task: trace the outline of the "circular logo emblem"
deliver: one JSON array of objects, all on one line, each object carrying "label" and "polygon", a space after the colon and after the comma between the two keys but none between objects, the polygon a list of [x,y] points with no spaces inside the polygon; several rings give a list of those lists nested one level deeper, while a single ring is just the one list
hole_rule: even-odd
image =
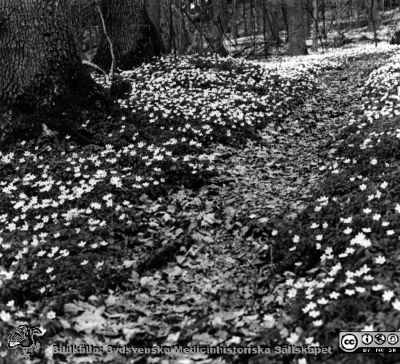
[{"label": "circular logo emblem", "polygon": [[375,337],[375,343],[379,345],[380,345],[384,344],[386,340],[385,335],[381,334],[376,334]]},{"label": "circular logo emblem", "polygon": [[340,343],[343,350],[348,351],[353,351],[357,348],[358,342],[357,338],[355,335],[351,334],[347,334],[342,336],[341,341]]},{"label": "circular logo emblem", "polygon": [[373,336],[370,334],[365,334],[363,335],[362,336],[362,340],[363,344],[368,345],[372,343],[373,341]]},{"label": "circular logo emblem", "polygon": [[389,334],[387,338],[387,342],[392,345],[394,345],[398,343],[399,339],[398,335],[394,334]]}]

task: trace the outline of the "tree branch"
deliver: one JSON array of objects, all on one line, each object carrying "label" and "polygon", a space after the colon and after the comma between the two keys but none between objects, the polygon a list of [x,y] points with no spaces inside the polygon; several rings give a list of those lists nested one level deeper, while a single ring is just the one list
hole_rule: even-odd
[{"label": "tree branch", "polygon": [[113,45],[111,40],[108,34],[104,17],[101,8],[99,0],[95,0],[96,8],[96,9],[99,13],[102,24],[103,31],[109,45],[111,57],[112,62],[111,60],[110,74],[109,74],[111,79],[112,79],[115,71],[115,57]]},{"label": "tree branch", "polygon": [[108,78],[108,75],[107,74],[102,68],[95,64],[86,60],[83,60],[82,63],[83,64],[87,66],[89,66],[99,71],[107,78]]}]

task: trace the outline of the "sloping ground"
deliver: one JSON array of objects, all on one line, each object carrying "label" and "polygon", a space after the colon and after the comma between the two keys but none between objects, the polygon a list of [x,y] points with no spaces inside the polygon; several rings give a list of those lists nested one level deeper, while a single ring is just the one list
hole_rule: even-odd
[{"label": "sloping ground", "polygon": [[[288,341],[297,344],[318,342],[322,345],[337,345],[338,330],[378,330],[382,331],[399,330],[400,304],[397,278],[398,244],[400,206],[398,197],[399,153],[399,123],[398,88],[399,78],[398,55],[370,74],[359,94],[359,104],[349,111],[347,125],[338,136],[337,151],[334,155],[334,161],[314,197],[314,201],[294,222],[274,221],[270,228],[276,229],[275,236],[267,239],[277,252],[279,262],[274,272],[284,277],[282,289],[286,298],[285,312],[288,316]],[[392,356],[352,356],[351,360],[358,363],[397,362]],[[332,363],[346,362],[346,355],[339,356],[335,354],[332,358],[323,358],[319,361]],[[263,259],[268,262],[268,255]]]},{"label": "sloping ground", "polygon": [[[185,345],[271,345],[291,342],[289,329],[293,326],[292,318],[285,315],[285,288],[279,284],[283,277],[274,274],[273,266],[290,254],[288,250],[278,256],[268,243],[269,236],[275,234],[271,220],[275,217],[288,223],[312,200],[315,184],[321,177],[334,152],[332,144],[339,128],[348,122],[348,114],[361,105],[362,87],[371,71],[378,66],[380,57],[365,57],[337,65],[332,70],[323,72],[320,76],[321,92],[305,102],[304,106],[295,110],[286,120],[264,130],[261,134],[263,144],[250,143],[243,149],[220,147],[221,159],[217,166],[222,176],[213,180],[213,184],[204,188],[193,196],[200,212],[216,218],[203,243],[193,245],[189,251],[182,254],[152,282],[153,274],[148,276],[151,281],[151,301],[158,309],[156,315],[173,330],[162,343]],[[257,362],[257,358],[246,356],[233,356],[220,359],[197,355],[196,362],[215,362],[222,360],[228,362]],[[261,362],[279,362],[279,357],[274,359],[261,357]],[[260,260],[263,250],[268,257],[268,261]],[[172,294],[168,287],[172,288],[173,301],[163,301]],[[149,285],[145,284],[141,288],[148,295]],[[168,324],[171,317],[175,318],[173,324]],[[152,340],[160,338],[156,332]],[[194,359],[193,353],[185,358]],[[275,240],[279,246],[279,237]],[[179,312],[181,306],[184,312]]]},{"label": "sloping ground", "polygon": [[[384,41],[390,42],[391,38],[392,38],[395,31],[397,22],[400,20],[400,14],[399,9],[395,9],[379,13],[381,17],[380,23],[377,29],[377,37],[379,41]],[[356,28],[358,27],[352,27],[351,29],[347,29],[345,33],[346,37],[355,41],[362,40],[366,38],[372,41],[374,38],[373,30],[367,26]]]},{"label": "sloping ground", "polygon": [[[134,291],[137,284],[150,285],[158,280],[142,278],[138,283],[138,274],[155,267],[165,266],[182,249],[189,249],[193,242],[209,242],[213,233],[211,226],[217,223],[216,217],[184,191],[183,187],[196,189],[208,182],[211,176],[216,175],[214,161],[217,156],[210,147],[217,142],[223,145],[240,145],[247,140],[258,140],[256,131],[285,117],[315,89],[315,70],[303,63],[280,71],[273,67],[242,60],[210,58],[196,58],[164,59],[123,75],[133,81],[133,92],[120,100],[121,107],[129,111],[118,120],[91,115],[83,126],[106,144],[105,148],[77,148],[68,138],[60,143],[48,138],[15,146],[12,152],[1,155],[0,184],[1,189],[0,242],[0,318],[5,324],[0,328],[3,338],[17,325],[30,324],[47,330],[43,344],[49,343],[56,335],[61,341],[64,333],[88,340],[105,340],[82,335],[93,330],[109,335],[122,327],[106,328],[108,315],[100,303],[110,290]],[[124,338],[117,338],[117,342],[129,342],[132,335],[138,340],[143,330],[136,327],[137,318],[132,318],[134,326],[123,324],[129,330]],[[87,299],[96,300],[96,305],[78,303]],[[2,355],[12,354],[4,348]]]},{"label": "sloping ground", "polygon": [[[210,146],[215,143],[227,145],[240,145],[248,139],[257,140],[256,131],[272,122],[280,120],[315,89],[315,79],[310,68],[301,64],[284,72],[239,60],[221,60],[210,58],[183,58],[176,62],[171,58],[141,68],[124,75],[131,79],[134,87],[132,93],[120,101],[121,107],[133,112],[131,117],[122,116],[120,120],[87,120],[84,125],[106,144],[104,148],[78,147],[67,140],[60,143],[45,139],[16,146],[12,152],[1,156],[2,167],[0,171],[2,200],[0,220],[0,230],[2,242],[0,278],[3,301],[14,300],[18,307],[28,300],[36,301],[48,297],[67,299],[113,289],[129,277],[132,266],[141,262],[140,255],[147,253],[151,255],[167,241],[177,241],[182,246],[193,240],[192,217],[184,218],[186,210],[172,202],[170,195],[181,187],[198,188],[215,175],[215,154]],[[124,260],[130,260],[123,270],[120,266]],[[142,263],[140,270],[147,269]]]},{"label": "sloping ground", "polygon": [[[340,127],[347,125],[358,108],[369,100],[363,88],[370,72],[379,66],[395,48],[377,50],[344,50],[342,54],[317,56],[267,64],[206,59],[183,61],[178,64],[166,62],[126,74],[135,84],[131,97],[121,101],[121,105],[135,111],[141,126],[135,131],[122,119],[119,131],[110,129],[110,145],[103,151],[78,151],[69,145],[31,156],[24,148],[1,158],[10,173],[2,177],[2,190],[6,197],[2,218],[2,308],[0,314],[3,336],[19,323],[27,322],[47,329],[46,343],[147,346],[152,345],[265,345],[300,342],[312,323],[296,324],[291,307],[292,295],[286,274],[299,261],[287,241],[298,241],[287,226],[297,227],[304,219],[304,209],[313,202],[327,169],[335,171],[336,136]],[[161,362],[167,358],[160,354],[148,355],[111,353],[99,356],[54,355],[48,350],[38,355],[38,362]],[[279,362],[279,358],[193,354],[169,357],[172,362]],[[53,185],[59,186],[63,210],[56,216],[50,206],[60,195],[51,195]],[[25,173],[22,182],[11,174],[12,170]],[[57,160],[55,151],[69,157]],[[40,175],[43,183],[30,182]],[[42,215],[30,210],[47,209]],[[69,179],[70,183],[64,188],[61,182]],[[44,161],[54,168],[45,168]],[[25,230],[24,219],[30,222]],[[34,194],[40,194],[39,204]],[[82,177],[90,184],[81,183]]]}]

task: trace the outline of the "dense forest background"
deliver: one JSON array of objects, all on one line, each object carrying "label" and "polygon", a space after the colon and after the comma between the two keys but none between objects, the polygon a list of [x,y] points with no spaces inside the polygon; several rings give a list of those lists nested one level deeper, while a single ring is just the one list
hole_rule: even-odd
[{"label": "dense forest background", "polygon": [[[390,19],[380,17],[381,12],[397,9],[400,2],[393,0],[318,0],[296,1],[274,0],[163,0],[159,1],[145,0],[145,6],[152,22],[161,38],[163,50],[176,54],[187,54],[213,52],[238,56],[268,56],[290,39],[289,33],[293,28],[294,42],[300,42],[312,36],[314,47],[332,44],[339,46],[346,42],[346,33],[350,28],[367,26],[369,30],[376,31],[380,26],[388,23]],[[97,38],[101,33],[101,27],[93,9],[87,10],[92,16],[85,24],[85,47],[88,47],[88,41],[92,46],[98,43]],[[291,53],[306,52],[304,48],[299,50],[292,47]],[[92,52],[96,51],[91,47]]]},{"label": "dense forest background", "polygon": [[[94,104],[111,107],[105,94],[90,80],[89,73],[95,71],[111,77],[111,93],[116,97],[125,91],[123,83],[114,79],[115,72],[130,69],[163,54],[179,55],[212,53],[227,56],[264,59],[272,55],[286,54],[299,55],[330,46],[339,46],[356,41],[374,41],[375,45],[382,40],[398,43],[399,39],[393,19],[397,17],[399,2],[395,1],[293,0],[203,0],[199,1],[167,0],[156,1],[146,0],[64,0],[59,3],[43,5],[33,0],[29,0],[20,5],[18,1],[0,1],[0,28],[2,35],[0,42],[0,64],[2,68],[0,92],[1,109],[0,114],[2,119],[0,139],[6,144],[15,140],[17,136],[36,135],[41,132],[37,118],[45,119],[44,124],[51,130],[72,135],[83,144],[89,143],[92,138],[74,126],[79,118],[75,111],[81,109],[91,112]],[[70,111],[70,122],[60,120],[60,114],[64,113]],[[365,29],[365,33],[358,32],[356,37],[351,34],[350,29]],[[18,50],[19,45],[23,46],[23,51]]]}]

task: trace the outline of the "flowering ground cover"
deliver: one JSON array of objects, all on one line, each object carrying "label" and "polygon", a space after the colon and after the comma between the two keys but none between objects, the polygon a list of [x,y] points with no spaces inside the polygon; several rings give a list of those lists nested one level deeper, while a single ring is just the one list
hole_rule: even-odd
[{"label": "flowering ground cover", "polygon": [[[46,341],[123,345],[182,344],[269,344],[264,340],[296,342],[312,336],[323,343],[314,331],[313,321],[323,320],[324,311],[295,325],[292,320],[305,302],[300,285],[313,287],[303,276],[311,269],[328,272],[345,241],[354,241],[351,247],[365,248],[373,234],[385,232],[385,239],[394,239],[396,204],[383,194],[396,187],[390,177],[396,166],[391,159],[396,146],[385,142],[386,149],[369,148],[381,137],[373,133],[392,131],[380,138],[395,139],[395,124],[380,123],[379,130],[371,129],[369,112],[360,108],[349,116],[359,88],[364,96],[363,104],[371,104],[370,98],[380,92],[379,70],[375,71],[364,88],[358,86],[378,66],[388,67],[385,58],[397,48],[347,49],[335,55],[329,54],[267,63],[209,57],[201,58],[167,58],[122,74],[132,82],[132,92],[117,102],[129,112],[118,120],[87,120],[84,126],[98,137],[106,128],[105,147],[77,147],[68,137],[60,144],[47,137],[35,144],[26,142],[11,152],[2,152],[0,162],[1,209],[0,214],[0,313],[2,338],[18,324],[25,322],[47,329]],[[347,124],[339,136],[355,146],[340,145],[338,154],[321,189],[325,198],[301,213],[310,202],[326,162],[337,155],[325,143],[335,140],[338,126]],[[381,265],[390,258],[382,249],[377,254],[363,257],[351,271],[358,273],[364,263]],[[357,214],[368,219],[379,213],[388,225],[369,233]],[[78,362],[86,358],[54,356],[47,350],[37,360]],[[340,217],[350,221],[343,240],[329,240],[336,236]],[[115,352],[94,361],[128,362],[126,358]],[[289,206],[298,206],[291,214],[291,222],[276,219]],[[265,289],[266,272],[273,272],[276,287]],[[388,285],[389,274],[385,272],[384,290],[386,299],[395,288]],[[242,360],[199,356],[199,362]],[[309,249],[310,235],[321,245],[321,249]],[[383,200],[392,214],[376,211]],[[280,313],[293,300],[291,316]],[[360,201],[347,203],[348,210],[338,211],[348,198]],[[357,150],[366,137],[371,132],[365,149]],[[324,266],[319,267],[321,250],[325,250]],[[377,193],[377,187],[382,195],[368,201],[369,196]],[[313,222],[323,224],[308,232]],[[274,268],[264,261],[272,257]],[[330,233],[323,232],[325,219]],[[361,208],[373,210],[364,216]],[[352,86],[353,96],[343,85]],[[152,363],[163,359],[155,354]],[[337,272],[338,282],[341,278],[343,269]],[[318,287],[322,283],[310,276]],[[347,183],[346,177],[357,178]],[[139,357],[128,360],[146,360]]]},{"label": "flowering ground cover", "polygon": [[[2,240],[2,297],[6,300],[13,299],[19,303],[51,294],[59,289],[64,292],[79,286],[80,277],[88,275],[93,278],[81,283],[89,293],[94,290],[94,282],[105,288],[117,285],[113,280],[115,266],[131,247],[146,242],[149,226],[140,205],[146,201],[146,194],[155,198],[180,185],[195,187],[213,173],[215,154],[205,149],[212,142],[237,143],[241,136],[256,137],[256,129],[288,114],[295,103],[301,103],[316,87],[313,75],[302,66],[285,75],[266,70],[262,67],[232,60],[183,59],[177,64],[170,58],[123,75],[132,80],[134,88],[131,95],[119,103],[134,113],[135,125],[127,125],[126,117],[113,124],[104,148],[100,150],[90,147],[78,148],[67,139],[59,145],[47,144],[43,147],[23,142],[18,149],[1,156],[2,211],[0,217]],[[85,125],[89,131],[97,132],[98,124],[92,127],[90,118]]]},{"label": "flowering ground cover", "polygon": [[195,227],[206,227],[213,223],[213,216],[194,216],[196,212],[186,211],[179,203],[171,204],[170,192],[182,187],[194,188],[201,186],[214,173],[215,152],[208,147],[214,142],[236,144],[245,138],[257,139],[256,130],[290,113],[291,108],[300,103],[316,89],[315,78],[304,66],[294,70],[289,74],[283,74],[241,61],[206,58],[181,59],[177,62],[169,58],[124,74],[133,84],[132,94],[119,101],[120,105],[132,112],[132,116],[123,116],[118,120],[87,120],[83,126],[94,135],[108,131],[104,148],[89,146],[83,148],[76,146],[68,136],[60,143],[47,137],[35,142],[23,142],[11,152],[3,152],[0,157],[1,210],[0,215],[0,261],[1,319],[12,327],[21,315],[22,306],[44,324],[52,319],[54,313],[61,314],[64,303],[128,285],[133,266],[139,269],[142,256],[151,255],[172,240],[178,248],[194,239],[206,239]]},{"label": "flowering ground cover", "polygon": [[[385,64],[371,72],[361,91],[361,102],[351,113],[347,124],[339,134],[332,163],[326,168],[321,168],[326,174],[314,197],[315,202],[311,204],[292,223],[283,225],[280,219],[274,220],[269,227],[271,246],[275,253],[276,269],[284,279],[282,289],[289,302],[292,330],[287,333],[288,341],[294,343],[305,343],[318,342],[322,345],[337,343],[339,330],[365,330],[398,331],[400,319],[400,306],[397,263],[399,254],[398,243],[400,203],[398,182],[400,137],[398,103],[398,55],[394,55]],[[363,357],[355,360],[363,362],[376,359]],[[338,356],[327,362],[339,362]],[[287,251],[291,251],[289,260]]]}]

